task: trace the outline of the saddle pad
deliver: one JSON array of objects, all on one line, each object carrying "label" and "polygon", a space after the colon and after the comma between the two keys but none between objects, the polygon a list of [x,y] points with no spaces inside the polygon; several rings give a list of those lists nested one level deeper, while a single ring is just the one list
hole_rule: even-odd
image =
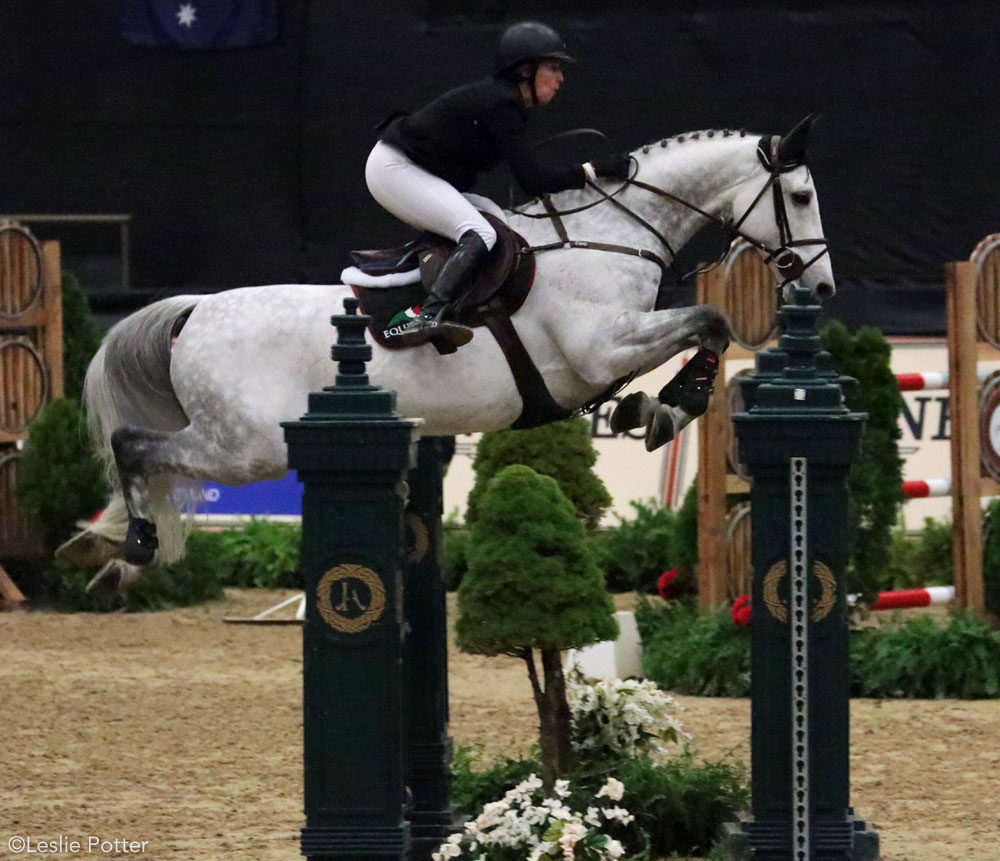
[{"label": "saddle pad", "polygon": [[[479,308],[496,295],[499,299],[506,314],[513,314],[524,302],[534,279],[534,255],[526,252],[528,246],[525,239],[488,213],[484,214],[497,231],[498,241],[473,283],[456,304],[452,318],[457,322],[475,328],[485,325],[485,319]],[[386,333],[390,321],[403,310],[420,304],[427,292],[424,283],[433,283],[454,246],[435,237],[436,243],[420,249],[420,263],[423,282],[390,288],[350,285],[359,302],[361,311],[373,318],[369,330],[374,340],[382,346],[391,349],[401,349]]]}]

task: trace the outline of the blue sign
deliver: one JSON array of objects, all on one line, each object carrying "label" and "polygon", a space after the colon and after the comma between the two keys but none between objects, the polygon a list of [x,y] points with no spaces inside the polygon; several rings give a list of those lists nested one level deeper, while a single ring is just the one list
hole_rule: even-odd
[{"label": "blue sign", "polygon": [[289,471],[284,478],[272,481],[255,482],[239,486],[230,486],[213,482],[204,482],[204,498],[198,502],[198,512],[210,515],[301,515],[301,506],[303,486],[297,479],[294,471]]}]

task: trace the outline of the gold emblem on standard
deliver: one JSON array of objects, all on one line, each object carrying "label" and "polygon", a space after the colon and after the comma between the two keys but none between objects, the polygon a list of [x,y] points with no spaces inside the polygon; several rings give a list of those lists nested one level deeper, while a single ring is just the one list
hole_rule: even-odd
[{"label": "gold emblem on standard", "polygon": [[325,623],[339,632],[352,634],[361,633],[370,627],[381,617],[386,605],[386,590],[381,578],[369,568],[358,564],[342,564],[332,568],[323,575],[317,587],[316,600],[318,612]]},{"label": "gold emblem on standard", "polygon": [[412,543],[407,552],[407,562],[414,563],[422,561],[430,546],[430,539],[427,527],[419,517],[411,512],[408,512],[405,517],[406,526],[412,539]]},{"label": "gold emblem on standard", "polygon": [[[813,622],[823,621],[835,605],[837,589],[836,578],[828,565],[814,560],[812,567],[812,573],[820,583],[820,595],[814,600],[809,619]],[[787,573],[788,567],[786,561],[782,560],[772,565],[765,576],[763,586],[763,601],[772,617],[783,623],[788,621],[788,604],[779,595],[779,585]]]}]

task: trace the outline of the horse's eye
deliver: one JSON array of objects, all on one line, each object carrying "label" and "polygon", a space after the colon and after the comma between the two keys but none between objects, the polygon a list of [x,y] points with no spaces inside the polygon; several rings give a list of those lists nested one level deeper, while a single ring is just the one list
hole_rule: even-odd
[{"label": "horse's eye", "polygon": [[805,206],[809,205],[812,199],[812,195],[811,191],[805,190],[791,192],[791,198],[794,204],[801,206]]}]

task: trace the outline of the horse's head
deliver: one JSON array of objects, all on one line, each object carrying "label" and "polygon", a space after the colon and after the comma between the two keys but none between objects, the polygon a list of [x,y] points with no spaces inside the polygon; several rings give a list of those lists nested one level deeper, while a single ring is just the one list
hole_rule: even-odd
[{"label": "horse's head", "polygon": [[781,284],[785,301],[790,301],[793,281],[809,288],[814,299],[821,302],[835,294],[835,284],[822,227],[816,191],[806,161],[806,142],[816,115],[810,115],[784,136],[763,136],[756,149],[760,169],[737,188],[732,200],[734,225],[742,235],[758,247]]}]

